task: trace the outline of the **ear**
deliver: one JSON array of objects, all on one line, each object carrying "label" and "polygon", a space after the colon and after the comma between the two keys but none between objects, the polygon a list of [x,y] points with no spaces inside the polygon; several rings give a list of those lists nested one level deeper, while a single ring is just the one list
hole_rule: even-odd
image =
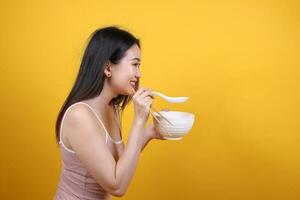
[{"label": "ear", "polygon": [[112,73],[112,68],[111,70],[112,67],[111,62],[108,60],[104,65],[104,73],[106,76],[107,77],[111,77]]}]

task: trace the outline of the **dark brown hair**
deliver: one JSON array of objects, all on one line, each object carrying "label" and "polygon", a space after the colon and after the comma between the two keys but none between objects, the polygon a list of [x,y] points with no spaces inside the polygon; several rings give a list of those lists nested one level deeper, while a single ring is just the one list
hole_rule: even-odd
[{"label": "dark brown hair", "polygon": [[[56,133],[56,141],[59,142],[60,129],[61,121],[65,112],[69,106],[77,102],[89,99],[97,96],[102,92],[104,81],[104,66],[107,61],[109,61],[114,64],[118,64],[125,55],[125,52],[136,43],[140,49],[140,41],[130,33],[115,26],[108,26],[94,31],[89,38],[89,41],[84,53],[76,80],[69,94],[63,104],[60,110],[56,121],[56,125],[55,129]],[[123,95],[119,95],[111,100],[111,104],[118,105],[119,111],[123,112],[126,106],[131,100],[133,96]],[[134,89],[137,90],[139,86],[139,78]]]}]

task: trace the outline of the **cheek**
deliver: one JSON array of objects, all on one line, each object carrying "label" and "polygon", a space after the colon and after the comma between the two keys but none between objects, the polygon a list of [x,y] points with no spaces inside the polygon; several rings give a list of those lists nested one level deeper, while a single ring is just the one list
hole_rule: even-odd
[{"label": "cheek", "polygon": [[129,76],[126,74],[122,74],[122,75],[114,77],[111,83],[114,90],[118,92],[119,94],[126,95],[130,95],[132,92],[132,87],[130,83],[130,76]]},{"label": "cheek", "polygon": [[129,80],[128,76],[127,76],[124,74],[120,76],[117,76],[115,77],[113,83],[115,84],[113,85],[120,86],[121,86],[129,82]]},{"label": "cheek", "polygon": [[130,82],[129,82],[131,78],[130,72],[127,70],[121,70],[116,73],[115,74],[115,75],[113,79],[113,85],[118,88],[127,87]]}]

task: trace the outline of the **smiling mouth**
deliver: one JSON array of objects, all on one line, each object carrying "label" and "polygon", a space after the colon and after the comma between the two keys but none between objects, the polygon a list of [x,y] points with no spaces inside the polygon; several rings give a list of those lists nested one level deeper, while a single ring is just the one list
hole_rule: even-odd
[{"label": "smiling mouth", "polygon": [[132,81],[130,81],[130,84],[133,86],[137,85],[136,84],[136,82]]}]

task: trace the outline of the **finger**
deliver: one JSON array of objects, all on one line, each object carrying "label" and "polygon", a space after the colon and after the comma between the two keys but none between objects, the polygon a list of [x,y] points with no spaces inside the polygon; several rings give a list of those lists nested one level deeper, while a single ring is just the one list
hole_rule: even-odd
[{"label": "finger", "polygon": [[139,98],[139,102],[140,100],[144,106],[146,103],[151,103],[151,105],[153,100],[149,97],[147,97],[141,100]]},{"label": "finger", "polygon": [[154,95],[152,90],[148,88],[146,88],[150,93],[149,97],[150,96],[153,100],[155,96],[156,95]]},{"label": "finger", "polygon": [[145,92],[146,94],[147,90],[146,88],[142,88],[140,92],[139,90],[139,94],[138,92],[136,96],[134,97],[136,98],[140,98],[141,100],[141,97],[146,96],[148,95],[144,94]]},{"label": "finger", "polygon": [[153,97],[154,96],[151,91],[147,90],[141,94],[140,97],[141,98],[145,98],[146,96]]},{"label": "finger", "polygon": [[133,96],[133,98],[135,98],[139,96],[139,95],[145,91],[145,89],[146,88],[142,87],[138,89]]},{"label": "finger", "polygon": [[151,106],[151,102],[146,102],[145,107],[150,110]]},{"label": "finger", "polygon": [[146,96],[145,99],[147,101],[149,101],[153,99],[149,96]]},{"label": "finger", "polygon": [[152,100],[148,100],[150,101],[147,101],[147,106],[150,108],[152,105],[153,101]]}]

